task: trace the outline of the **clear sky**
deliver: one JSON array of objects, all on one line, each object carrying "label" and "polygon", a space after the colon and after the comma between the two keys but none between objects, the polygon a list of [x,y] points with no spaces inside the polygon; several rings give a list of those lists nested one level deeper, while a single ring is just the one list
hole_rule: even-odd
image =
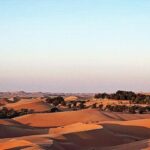
[{"label": "clear sky", "polygon": [[93,92],[104,91],[109,92],[117,90],[150,91],[150,0],[63,0],[0,0],[0,91],[15,91],[19,90],[32,91],[68,92]]}]

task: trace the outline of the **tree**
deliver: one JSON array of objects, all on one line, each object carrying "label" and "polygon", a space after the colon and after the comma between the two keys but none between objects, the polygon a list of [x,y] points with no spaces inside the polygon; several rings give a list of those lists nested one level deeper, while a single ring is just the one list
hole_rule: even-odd
[{"label": "tree", "polygon": [[93,105],[92,103],[92,108],[95,109],[96,107],[96,103],[94,103]]},{"label": "tree", "polygon": [[6,116],[7,118],[11,118],[16,117],[19,115],[18,112],[13,109],[11,109],[7,112]]},{"label": "tree", "polygon": [[84,102],[80,102],[79,107],[80,109],[84,109],[85,107]]},{"label": "tree", "polygon": [[136,107],[134,106],[132,106],[127,109],[129,109],[129,113],[135,114],[136,112]]},{"label": "tree", "polygon": [[100,110],[103,110],[103,104],[100,104],[99,107]]},{"label": "tree", "polygon": [[46,98],[46,102],[50,104],[54,104],[52,105],[56,106],[64,102],[64,98],[60,96],[52,98],[50,97]]},{"label": "tree", "polygon": [[146,112],[146,108],[144,107],[139,107],[138,111],[139,109],[139,114],[144,114],[142,113]]},{"label": "tree", "polygon": [[60,111],[57,107],[53,107],[50,111],[51,112],[60,112]]}]

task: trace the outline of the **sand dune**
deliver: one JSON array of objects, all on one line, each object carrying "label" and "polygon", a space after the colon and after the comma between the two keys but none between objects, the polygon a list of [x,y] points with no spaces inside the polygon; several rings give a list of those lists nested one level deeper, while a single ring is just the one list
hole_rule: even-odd
[{"label": "sand dune", "polygon": [[104,128],[102,126],[94,124],[90,124],[80,123],[74,123],[76,124],[66,125],[68,126],[63,126],[55,128],[50,129],[49,133],[50,135],[54,134],[58,134],[56,135],[61,134],[66,134],[70,133],[79,132],[93,130]]},{"label": "sand dune", "polygon": [[[103,150],[149,150],[150,148],[150,139],[146,139],[148,140],[144,140],[130,143],[126,144],[121,144],[123,145],[109,147],[103,148]],[[94,150],[102,150],[101,148],[97,148]]]},{"label": "sand dune", "polygon": [[39,113],[35,114],[31,114],[15,118],[13,119],[23,124],[29,124],[30,126],[39,127],[55,127],[67,125],[79,122],[87,123],[94,122],[104,121],[115,120],[115,119],[105,115],[100,112],[96,110],[88,109],[85,110],[75,111],[62,112],[56,113],[47,113],[41,114]]},{"label": "sand dune", "polygon": [[7,149],[17,148],[20,149],[18,148],[22,149],[28,147],[29,147],[33,146],[31,147],[36,146],[34,144],[28,141],[24,140],[19,140],[12,139],[8,140],[6,142],[0,143],[0,147],[2,150]]},{"label": "sand dune", "polygon": [[137,119],[139,120],[135,120],[129,121],[119,122],[119,124],[123,125],[127,125],[130,126],[128,125],[133,126],[139,126],[143,127],[150,128],[150,119]]},{"label": "sand dune", "polygon": [[[122,150],[122,147],[130,147],[134,150],[133,147],[136,147],[137,149],[137,145],[141,147],[145,148],[146,141],[144,142],[139,142],[137,143],[135,142],[136,140],[127,136],[119,136],[114,134],[109,131],[101,129],[97,130],[93,130],[85,132],[81,132],[66,134],[62,136],[53,138],[53,140],[52,140],[46,135],[38,136],[40,135],[32,136],[27,136],[19,138],[17,138],[13,141],[10,140],[12,139],[8,139],[0,140],[0,145],[3,149],[6,148],[14,148],[18,149],[20,148],[26,150],[37,150],[42,149],[61,150],[85,150],[90,149],[99,150],[112,149],[116,150],[118,149]],[[115,145],[119,145],[120,146],[115,146]],[[127,144],[127,143],[131,143],[131,144]]]},{"label": "sand dune", "polygon": [[74,96],[69,96],[64,99],[66,102],[72,101],[74,101],[78,100],[78,97]]},{"label": "sand dune", "polygon": [[2,106],[8,104],[8,103],[7,99],[3,98],[1,98],[0,101],[0,106]]},{"label": "sand dune", "polygon": [[0,125],[3,124],[1,125],[6,125],[15,126],[13,125],[17,126],[19,123],[11,119],[0,119]]},{"label": "sand dune", "polygon": [[[99,111],[95,109],[83,109],[85,110],[50,113],[40,113],[30,114],[18,117],[11,119],[4,119],[0,120],[0,149],[13,149],[36,150],[43,150],[47,149],[56,150],[103,150],[108,149],[121,150],[126,147],[126,149],[136,149],[145,148],[149,147],[150,142],[146,139],[150,139],[150,114],[130,114],[110,112]],[[41,102],[40,100],[36,100],[33,102],[36,106],[37,102]],[[24,100],[20,103],[26,103]]]},{"label": "sand dune", "polygon": [[[24,131],[22,136],[17,138],[17,136],[14,141],[11,141],[11,139],[6,139],[0,140],[0,146],[5,146],[7,145],[5,144],[10,142],[9,147],[10,148],[16,148],[20,147],[19,142],[21,142],[22,149],[29,150],[49,149],[54,150],[85,150],[89,149],[102,150],[108,149],[122,150],[122,146],[131,149],[129,148],[137,149],[141,147],[143,148],[147,146],[148,148],[149,141],[145,139],[150,139],[150,119],[141,119],[141,120],[119,121],[104,121],[98,124],[100,124],[100,125],[93,123],[80,123],[80,122],[64,126],[60,126],[56,128],[50,128],[49,130],[49,134],[44,133],[46,134],[40,135],[30,135],[31,132],[29,130],[22,130]],[[21,134],[21,130],[18,130],[18,128],[11,127],[11,130],[13,130],[13,136],[16,136],[16,132]],[[9,136],[11,136],[10,131],[9,129],[8,137]],[[42,130],[40,129],[36,129],[37,131]],[[91,112],[93,111],[89,110],[87,110]],[[6,131],[4,128],[2,129]],[[27,133],[29,133],[28,137]],[[0,133],[2,134],[1,130]]]},{"label": "sand dune", "polygon": [[42,150],[49,149],[53,143],[53,142],[52,138],[51,140],[48,134],[43,134],[45,135],[33,135],[18,137],[16,137],[12,139],[13,138],[1,139],[0,142],[0,148],[1,150],[6,149],[14,149],[21,150],[19,149],[23,150],[21,149],[28,150]]},{"label": "sand dune", "polygon": [[96,123],[104,121],[112,121],[119,120],[117,121],[134,120],[139,119],[150,118],[150,116],[149,114],[145,115],[135,114],[125,114],[119,113],[105,112],[101,112],[97,110],[91,109],[84,109],[86,110],[73,111],[54,113],[44,113],[40,114],[40,113],[35,114],[31,114],[15,118],[13,119],[20,123],[25,124],[29,124],[30,126],[39,127],[55,127],[67,125],[79,122],[86,123]]},{"label": "sand dune", "polygon": [[12,125],[14,126],[6,125],[2,125],[1,123],[0,128],[0,138],[4,138],[17,137],[31,135],[44,134],[48,132],[46,129],[34,129],[30,127],[25,127],[24,125],[16,126]]},{"label": "sand dune", "polygon": [[39,99],[31,99],[33,100],[29,99],[23,99],[15,103],[12,103],[5,105],[6,107],[16,109],[14,110],[19,110],[23,108],[26,109],[32,109],[36,112],[41,112],[48,111],[50,108],[49,107],[43,100]]},{"label": "sand dune", "polygon": [[96,103],[97,107],[102,104],[104,105],[102,106],[111,105],[131,105],[129,102],[129,100],[121,100],[117,101],[119,100],[109,99],[98,99],[92,98],[88,100],[85,104],[88,108],[89,107],[93,105],[94,103],[95,105]]},{"label": "sand dune", "polygon": [[[84,128],[85,130],[81,129],[80,131],[78,130],[77,132],[73,132],[72,133],[73,127],[71,131],[71,126],[63,129],[59,128],[54,129],[54,131],[55,131],[62,134],[61,136],[57,135],[59,137],[53,137],[56,138],[57,144],[57,145],[61,144],[62,147],[64,147],[69,150],[68,144],[70,146],[77,145],[80,147],[78,148],[83,150],[90,149],[100,149],[102,150],[107,147],[111,149],[113,145],[120,145],[135,142],[139,140],[142,140],[150,138],[150,127],[149,125],[150,119],[144,120],[146,119],[142,120],[136,121],[138,120],[132,121],[122,121],[113,121],[113,125],[111,122],[108,124],[103,123],[100,125],[104,128],[90,130],[86,131],[86,127]],[[55,143],[53,145],[55,148]],[[132,147],[132,145],[128,145],[131,147]],[[141,144],[143,143],[139,143],[139,145]],[[142,127],[142,123],[143,123],[143,126]],[[144,125],[144,124],[148,124],[146,125]],[[58,143],[59,140],[60,143]],[[116,149],[116,147],[113,148]]]}]

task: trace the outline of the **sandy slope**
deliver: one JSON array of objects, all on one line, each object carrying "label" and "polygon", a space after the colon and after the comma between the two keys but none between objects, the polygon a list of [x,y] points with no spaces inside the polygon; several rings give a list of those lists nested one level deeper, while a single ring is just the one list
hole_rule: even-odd
[{"label": "sandy slope", "polygon": [[[119,145],[110,147],[103,148],[103,150],[150,150],[150,139],[146,139],[148,140],[144,140],[130,143],[126,144]],[[102,148],[97,148],[94,150],[102,150]]]},{"label": "sandy slope", "polygon": [[14,126],[19,125],[19,123],[11,119],[0,119],[0,126],[1,124],[4,125],[8,125],[13,126],[16,125]]},{"label": "sandy slope", "polygon": [[[102,128],[90,128],[93,130],[86,130],[86,126],[84,131],[81,127],[81,130],[77,132],[73,132],[73,127],[77,125],[78,124],[76,124],[69,126],[63,127],[63,129],[59,128],[54,129],[51,131],[55,131],[62,134],[61,136],[57,135],[59,137],[54,137],[57,142],[57,146],[59,144],[67,150],[72,145],[77,145],[81,148],[78,149],[93,149],[91,148],[98,149],[103,149],[109,146],[109,150],[110,149],[115,145],[120,145],[125,144],[130,143],[135,142],[139,140],[142,140],[150,138],[150,127],[149,122],[150,124],[150,119],[141,119],[143,120],[123,121],[111,121],[108,123],[101,123]],[[144,142],[139,142],[138,147],[143,146]],[[136,144],[132,145],[131,143],[128,147],[136,147]],[[55,147],[55,142],[51,147]],[[113,149],[117,149],[116,147]]]},{"label": "sandy slope", "polygon": [[[94,148],[95,150],[106,149],[112,149],[112,148],[120,150],[126,146],[127,147],[136,148],[147,146],[149,142],[147,141],[144,142],[143,140],[150,138],[150,119],[140,119],[142,120],[120,121],[106,121],[99,124],[101,125],[92,124],[76,123],[69,125],[59,127],[55,128],[49,130],[49,134],[41,135],[29,136],[25,136],[17,138],[16,137],[14,141],[9,141],[12,139],[8,139],[0,140],[0,146],[6,146],[6,142],[11,147],[9,148],[20,147],[19,143],[21,142],[21,146],[24,146],[24,149],[32,150],[34,149],[36,150],[41,149],[64,150],[83,150],[90,149]],[[14,134],[13,132],[14,136],[17,132],[21,132],[13,128]],[[137,140],[141,140],[141,142],[136,142]],[[147,142],[147,144],[144,143]],[[133,146],[132,144],[133,141]],[[124,144],[126,145],[121,145]]]},{"label": "sandy slope", "polygon": [[35,114],[31,114],[15,118],[13,119],[20,123],[25,124],[36,127],[55,127],[67,125],[79,122],[88,123],[96,123],[104,121],[112,121],[119,120],[119,121],[140,119],[149,118],[150,118],[150,116],[149,114],[145,115],[133,114],[112,113],[113,112],[101,112],[97,110],[91,109],[84,109],[86,110],[73,111],[54,113],[44,113],[40,114],[40,113]]},{"label": "sandy slope", "polygon": [[64,99],[66,102],[72,101],[74,101],[78,100],[78,97],[74,96],[69,96]]},{"label": "sandy slope", "polygon": [[109,116],[104,116],[106,115],[99,112],[100,111],[89,109],[85,109],[87,110],[73,111],[64,112],[54,113],[46,113],[42,114],[36,113],[38,114],[32,114],[19,117],[13,119],[23,124],[29,124],[30,126],[39,127],[54,127],[67,125],[79,122],[86,122],[86,123],[102,121],[114,120],[114,118],[110,118]]},{"label": "sandy slope", "polygon": [[8,140],[2,143],[0,143],[0,148],[3,149],[9,149],[16,148],[17,147],[21,149],[22,148],[28,147],[29,145],[29,147],[33,146],[31,147],[35,146],[33,143],[26,140],[19,140],[12,139]]},{"label": "sandy slope", "polygon": [[121,100],[117,101],[119,100],[109,99],[98,99],[92,98],[88,100],[85,104],[87,106],[91,106],[93,104],[97,104],[98,107],[100,104],[103,104],[104,106],[112,104],[110,105],[114,105],[113,104],[117,105],[121,104],[122,105],[129,105],[129,103],[130,105],[129,100]]},{"label": "sandy slope", "polygon": [[47,133],[47,130],[45,129],[41,130],[37,129],[29,128],[22,126],[18,127],[20,126],[18,126],[2,125],[1,123],[0,128],[0,138],[3,138],[16,137],[31,135],[34,135]]},{"label": "sandy slope", "polygon": [[0,99],[0,106],[2,106],[8,104],[8,102],[5,98],[1,98],[3,99]]},{"label": "sandy slope", "polygon": [[31,99],[33,100],[29,99],[23,99],[15,103],[12,103],[5,105],[6,107],[16,109],[14,110],[19,110],[23,108],[30,109],[32,109],[36,112],[41,112],[48,111],[49,109],[49,107],[43,100],[39,99]]},{"label": "sandy slope", "polygon": [[[89,99],[88,101],[86,101],[85,105],[90,108],[90,106],[91,108],[93,104],[96,104],[97,107],[99,107],[99,105],[103,104],[103,106],[110,105],[121,105],[132,106],[136,104],[130,104],[130,101],[128,100],[122,100],[108,99],[98,99],[93,98]],[[146,104],[137,104],[135,105],[143,106],[144,107],[148,105]]]},{"label": "sandy slope", "polygon": [[[126,150],[131,149],[135,149],[140,150],[140,148],[144,148],[149,147],[149,140],[145,140],[150,138],[150,115],[142,114],[144,115],[134,114],[126,114],[118,113],[102,112],[92,109],[84,109],[86,110],[64,112],[56,113],[40,113],[27,115],[19,117],[13,119],[1,120],[0,123],[0,137],[8,139],[0,139],[0,147],[3,147],[5,150],[5,146],[9,146],[9,148],[21,148],[25,150],[37,150],[41,149],[62,150],[91,150],[93,149],[98,150],[109,149],[121,150],[126,148]],[[12,141],[11,137],[15,137]],[[44,129],[46,127],[49,129]],[[39,127],[41,128],[34,128]]]},{"label": "sandy slope", "polygon": [[0,140],[0,146],[1,150],[4,149],[14,149],[12,148],[16,149],[14,148],[18,149],[16,150],[20,149],[18,150],[23,149],[29,149],[34,150],[34,149],[36,150],[50,148],[53,143],[53,140],[50,139],[49,135],[32,135],[30,136],[26,136],[13,138],[3,139]]},{"label": "sandy slope", "polygon": [[[109,150],[113,149],[116,150],[129,149],[136,150],[140,150],[141,147],[144,148],[149,146],[149,141],[141,141],[135,142],[135,140],[127,136],[120,135],[120,136],[114,134],[109,131],[101,129],[96,130],[86,131],[85,131],[74,133],[65,134],[65,135],[51,139],[48,135],[44,135],[38,136],[40,135],[32,136],[28,136],[17,138],[15,138],[12,142],[11,140],[13,139],[8,139],[0,140],[0,144],[1,148],[18,148],[29,150],[49,149],[54,150],[83,150],[92,149],[92,148],[96,150]],[[126,144],[130,142],[134,142],[129,144]],[[115,145],[119,145],[120,146],[115,146]]]},{"label": "sandy slope", "polygon": [[53,135],[57,134],[55,135],[66,134],[70,133],[79,132],[86,131],[99,129],[103,128],[102,126],[94,124],[77,123],[75,123],[70,125],[58,127],[57,128],[53,128],[49,130],[49,134],[52,135],[53,133]]}]

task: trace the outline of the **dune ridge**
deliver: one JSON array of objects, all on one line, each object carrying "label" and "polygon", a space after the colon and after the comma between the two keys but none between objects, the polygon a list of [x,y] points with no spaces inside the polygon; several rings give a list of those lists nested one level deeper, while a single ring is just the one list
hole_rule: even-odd
[{"label": "dune ridge", "polygon": [[35,111],[33,112],[44,112],[50,110],[50,108],[43,100],[39,99],[23,99],[15,103],[10,103],[5,105],[5,107],[14,109],[15,110],[27,109],[31,109]]}]

